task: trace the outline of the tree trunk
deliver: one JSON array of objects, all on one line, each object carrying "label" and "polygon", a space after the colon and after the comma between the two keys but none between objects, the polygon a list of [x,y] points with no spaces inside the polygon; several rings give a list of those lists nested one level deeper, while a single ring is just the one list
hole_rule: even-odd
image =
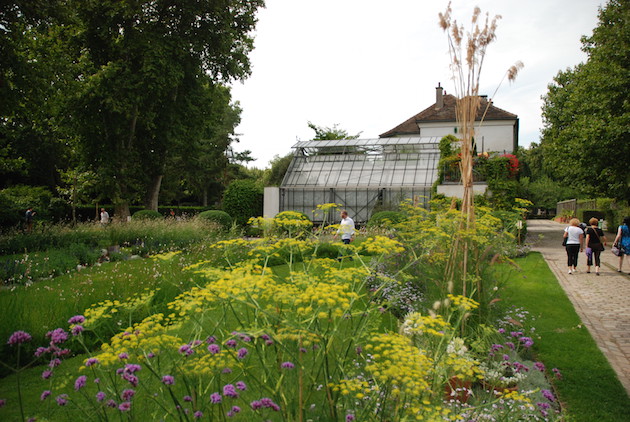
[{"label": "tree trunk", "polygon": [[202,206],[207,207],[208,205],[208,191],[207,187],[203,189]]},{"label": "tree trunk", "polygon": [[124,222],[127,221],[127,220],[130,215],[129,205],[127,201],[123,201],[125,202],[119,202],[115,203],[114,208],[114,214],[116,218],[120,221]]},{"label": "tree trunk", "polygon": [[145,208],[151,210],[158,211],[158,203],[159,195],[161,184],[163,177],[163,175],[157,175],[152,177],[147,193],[145,200]]}]

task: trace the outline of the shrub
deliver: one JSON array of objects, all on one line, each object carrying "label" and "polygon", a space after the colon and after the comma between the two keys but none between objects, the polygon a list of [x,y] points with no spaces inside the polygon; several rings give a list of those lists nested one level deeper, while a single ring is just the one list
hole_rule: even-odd
[{"label": "shrub", "polygon": [[217,210],[210,210],[202,212],[198,215],[199,219],[216,223],[223,227],[224,229],[228,229],[231,225],[233,220],[231,216],[227,213],[223,211]]},{"label": "shrub", "polygon": [[22,221],[26,210],[29,206],[33,207],[36,214],[35,220],[39,220],[49,218],[49,207],[51,202],[52,196],[51,192],[44,187],[38,187],[21,185],[17,185],[6,189],[0,190],[0,226],[4,227],[8,227],[16,225]]},{"label": "shrub", "polygon": [[141,210],[133,214],[132,219],[139,220],[152,220],[159,219],[163,218],[161,214],[159,212],[151,210]]},{"label": "shrub", "polygon": [[262,189],[252,180],[236,180],[229,185],[224,194],[223,201],[223,210],[233,217],[237,224],[241,225],[245,225],[251,217],[256,217],[262,215],[263,195]]},{"label": "shrub", "polygon": [[370,228],[379,227],[389,227],[393,225],[404,221],[406,218],[404,214],[400,212],[394,211],[382,211],[373,214],[368,222],[367,226]]}]

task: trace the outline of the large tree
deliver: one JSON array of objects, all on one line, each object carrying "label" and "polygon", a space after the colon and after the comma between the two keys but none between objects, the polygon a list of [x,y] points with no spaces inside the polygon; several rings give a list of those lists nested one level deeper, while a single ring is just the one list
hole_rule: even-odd
[{"label": "large tree", "polygon": [[246,77],[250,71],[248,54],[253,47],[252,31],[256,22],[255,11],[264,4],[262,0],[244,1],[240,0],[170,1],[76,0],[79,29],[76,42],[83,47],[81,60],[87,64],[81,90],[77,92],[73,111],[83,143],[85,156],[94,167],[115,204],[118,216],[128,215],[128,205],[131,200],[143,199],[148,208],[156,209],[161,182],[172,156],[186,145],[204,137],[203,129],[211,117],[204,110],[208,103],[207,91],[212,84]]},{"label": "large tree", "polygon": [[613,197],[626,201],[630,201],[630,173],[627,168],[630,155],[630,103],[628,96],[630,86],[630,2],[623,0],[610,0],[599,12],[599,22],[592,36],[582,38],[583,49],[588,55],[588,60],[572,69],[559,72],[544,98],[543,114],[544,126],[541,144],[543,151],[543,171],[569,186],[577,187],[588,195]]}]

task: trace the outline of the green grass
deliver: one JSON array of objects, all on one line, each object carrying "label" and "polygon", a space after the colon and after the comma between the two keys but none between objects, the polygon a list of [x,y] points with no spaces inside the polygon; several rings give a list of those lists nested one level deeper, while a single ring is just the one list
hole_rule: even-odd
[{"label": "green grass", "polygon": [[630,420],[630,399],[615,373],[574,310],[573,306],[539,252],[530,254],[515,261],[522,271],[515,272],[504,266],[502,270],[510,273],[503,296],[507,304],[525,308],[536,318],[533,322],[537,335],[535,350],[540,360],[544,362],[550,372],[551,368],[559,368],[564,378],[553,383],[565,411],[567,421],[602,422],[606,421],[615,422]]}]

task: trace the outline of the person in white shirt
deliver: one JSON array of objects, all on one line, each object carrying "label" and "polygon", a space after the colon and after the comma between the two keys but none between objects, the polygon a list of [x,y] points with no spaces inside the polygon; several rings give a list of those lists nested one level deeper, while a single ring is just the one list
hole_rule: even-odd
[{"label": "person in white shirt", "polygon": [[341,214],[341,220],[339,228],[334,236],[335,239],[341,233],[341,238],[344,244],[349,244],[352,240],[354,236],[355,232],[355,225],[353,220],[348,215],[347,210],[342,210],[340,216]]},{"label": "person in white shirt", "polygon": [[100,223],[103,225],[105,225],[109,223],[110,216],[109,215],[107,211],[103,208],[101,208],[100,217]]},{"label": "person in white shirt", "polygon": [[565,230],[563,237],[567,239],[566,244],[566,249],[568,260],[568,274],[571,274],[577,270],[578,256],[583,249],[584,230],[579,227],[579,221],[576,217],[570,220],[569,225]]}]

